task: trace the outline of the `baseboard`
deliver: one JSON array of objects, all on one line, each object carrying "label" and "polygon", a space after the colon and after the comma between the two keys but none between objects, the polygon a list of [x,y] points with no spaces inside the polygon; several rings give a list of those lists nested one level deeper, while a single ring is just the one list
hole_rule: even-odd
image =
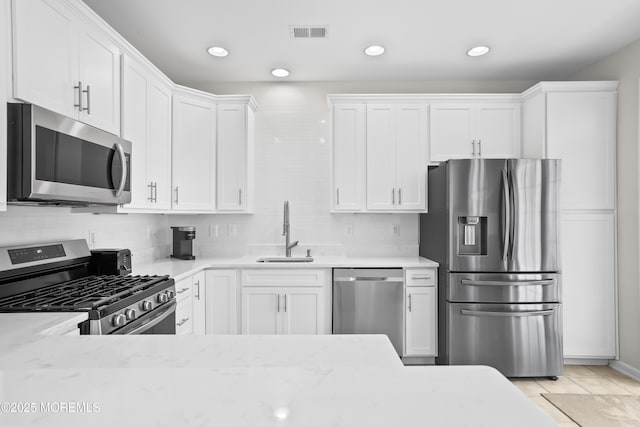
[{"label": "baseboard", "polygon": [[576,358],[564,358],[564,364],[567,365],[608,365],[611,359],[598,359]]},{"label": "baseboard", "polygon": [[610,367],[618,371],[635,379],[640,381],[640,370],[624,362],[617,360],[612,360],[608,363]]}]

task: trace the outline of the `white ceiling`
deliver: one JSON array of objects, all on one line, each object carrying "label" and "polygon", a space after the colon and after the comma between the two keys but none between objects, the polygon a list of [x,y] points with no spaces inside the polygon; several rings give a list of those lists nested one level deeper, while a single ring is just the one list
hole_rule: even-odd
[{"label": "white ceiling", "polygon": [[[167,75],[178,83],[278,80],[270,75],[271,68],[284,67],[291,70],[290,81],[414,80],[546,80],[563,79],[640,38],[640,1],[634,0],[359,0],[83,0]],[[328,39],[291,39],[289,25],[328,25]],[[485,57],[471,58],[465,54],[467,49],[478,44],[488,44],[493,50]],[[381,57],[366,57],[362,49],[371,44],[383,44],[387,50]],[[212,45],[224,46],[231,52],[227,58],[213,58],[205,50]]]}]

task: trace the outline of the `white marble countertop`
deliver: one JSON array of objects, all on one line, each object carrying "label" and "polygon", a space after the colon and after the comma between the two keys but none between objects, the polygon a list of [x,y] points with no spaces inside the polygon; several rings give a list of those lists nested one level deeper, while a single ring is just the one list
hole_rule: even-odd
[{"label": "white marble countertop", "polygon": [[355,268],[385,267],[390,268],[431,268],[439,266],[437,262],[421,257],[352,257],[324,256],[314,257],[314,262],[304,263],[257,263],[258,256],[253,255],[236,258],[198,258],[194,260],[181,260],[170,258],[160,259],[152,262],[140,263],[133,262],[133,275],[168,275],[178,280],[205,269],[266,268],[279,269],[312,268],[338,268],[342,267]]}]

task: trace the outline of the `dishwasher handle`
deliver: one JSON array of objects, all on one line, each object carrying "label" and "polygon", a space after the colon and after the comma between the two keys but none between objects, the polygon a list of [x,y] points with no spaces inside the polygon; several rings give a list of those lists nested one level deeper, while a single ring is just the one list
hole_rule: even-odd
[{"label": "dishwasher handle", "polygon": [[334,279],[334,283],[340,283],[349,284],[359,282],[375,282],[398,283],[403,283],[404,279],[401,277],[345,277],[347,278]]}]

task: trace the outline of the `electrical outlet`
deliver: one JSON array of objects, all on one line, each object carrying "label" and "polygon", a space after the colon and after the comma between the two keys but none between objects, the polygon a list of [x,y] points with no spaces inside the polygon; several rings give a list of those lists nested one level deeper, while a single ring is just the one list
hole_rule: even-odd
[{"label": "electrical outlet", "polygon": [[96,244],[96,234],[95,230],[91,229],[89,229],[88,236],[88,244],[89,248],[94,248]]},{"label": "electrical outlet", "polygon": [[227,233],[229,237],[236,237],[237,235],[237,225],[235,224],[228,224],[228,226]]},{"label": "electrical outlet", "polygon": [[393,224],[392,231],[393,235],[396,236],[400,236],[400,229],[399,224]]},{"label": "electrical outlet", "polygon": [[353,225],[351,224],[346,224],[344,227],[344,232],[345,236],[350,237],[354,236],[353,235]]}]

